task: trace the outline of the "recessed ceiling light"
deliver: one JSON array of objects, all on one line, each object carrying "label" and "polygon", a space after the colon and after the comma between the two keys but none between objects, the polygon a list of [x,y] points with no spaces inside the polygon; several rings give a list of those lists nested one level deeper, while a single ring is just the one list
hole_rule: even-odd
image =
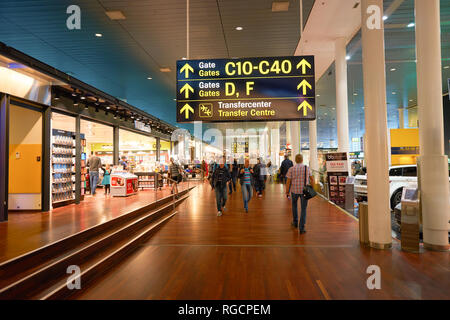
[{"label": "recessed ceiling light", "polygon": [[415,26],[415,24],[416,23],[412,22],[408,24],[407,27],[410,28]]},{"label": "recessed ceiling light", "polygon": [[95,36],[98,37],[102,37],[102,34],[100,33],[96,33]]},{"label": "recessed ceiling light", "polygon": [[85,100],[85,97],[83,96],[80,97],[81,100]]},{"label": "recessed ceiling light", "polygon": [[159,69],[161,70],[159,71],[164,72],[171,72],[171,69],[167,67],[163,67]]},{"label": "recessed ceiling light", "polygon": [[115,11],[105,11],[105,14],[112,20],[122,20],[126,19],[126,18],[122,12],[123,11],[117,10],[113,10]]},{"label": "recessed ceiling light", "polygon": [[243,30],[243,27],[239,26],[235,28],[238,32],[239,31]]},{"label": "recessed ceiling light", "polygon": [[390,70],[391,72],[396,71],[396,68],[391,68]]}]

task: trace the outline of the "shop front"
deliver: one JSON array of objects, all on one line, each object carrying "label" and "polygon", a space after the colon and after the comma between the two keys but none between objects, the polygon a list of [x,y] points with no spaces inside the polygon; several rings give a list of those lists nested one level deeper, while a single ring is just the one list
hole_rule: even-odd
[{"label": "shop front", "polygon": [[[166,171],[171,152],[170,134],[175,128],[154,117],[38,61],[30,57],[17,56],[23,66],[15,69],[7,67],[15,60],[1,55],[6,53],[12,56],[16,53],[6,48],[0,55],[0,59],[6,67],[0,66],[0,158],[0,221],[8,220],[8,213],[22,211],[46,212],[54,208],[83,202],[93,197],[90,183],[89,158],[93,156],[101,160],[99,187],[96,198],[133,195],[146,189],[140,187],[137,173],[142,172],[149,174]],[[125,188],[118,188],[105,196],[103,191],[106,185],[106,180],[111,187],[115,184]],[[119,164],[119,157],[124,155],[129,166],[125,168]],[[109,179],[105,179],[105,170],[111,173]]]}]

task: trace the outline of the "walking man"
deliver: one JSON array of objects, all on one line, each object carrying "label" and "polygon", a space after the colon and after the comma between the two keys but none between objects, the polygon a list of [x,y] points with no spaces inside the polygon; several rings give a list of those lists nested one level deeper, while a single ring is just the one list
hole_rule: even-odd
[{"label": "walking man", "polygon": [[252,182],[253,169],[249,167],[249,160],[245,159],[244,169],[243,167],[240,171],[239,176],[241,187],[243,198],[245,212],[248,213],[248,204],[252,196],[253,191]]},{"label": "walking man", "polygon": [[288,171],[292,166],[293,168],[293,164],[292,162],[287,155],[285,155],[285,159],[282,162],[280,168],[280,174],[282,183],[285,184],[286,182],[286,175]]},{"label": "walking man", "polygon": [[[286,188],[286,195],[288,195],[291,191],[293,220],[292,225],[295,228],[299,227],[300,234],[306,233],[305,227],[306,221],[306,213],[308,200],[304,198],[303,191],[304,187],[308,182],[308,178],[311,185],[312,183],[312,177],[310,172],[309,167],[303,164],[303,157],[301,154],[297,154],[295,158],[296,165],[290,168],[286,175],[287,179]],[[300,199],[301,207],[300,225],[298,225],[298,212],[297,205],[298,199]]]},{"label": "walking man", "polygon": [[96,189],[99,179],[99,170],[102,166],[100,157],[95,156],[93,151],[91,151],[91,155],[88,160],[87,163],[88,168],[89,166],[89,171],[91,194],[94,196],[96,193]]},{"label": "walking man", "polygon": [[222,160],[219,165],[214,171],[212,178],[212,187],[215,191],[217,208],[218,212],[217,216],[221,216],[226,204],[227,198],[227,183],[231,178],[230,172],[228,168],[224,165],[224,160]]},{"label": "walking man", "polygon": [[236,182],[238,174],[238,164],[236,159],[235,158],[233,162],[231,165],[231,172],[230,170],[231,175],[231,179],[228,185],[229,185],[229,194],[232,194],[233,189],[236,193]]}]

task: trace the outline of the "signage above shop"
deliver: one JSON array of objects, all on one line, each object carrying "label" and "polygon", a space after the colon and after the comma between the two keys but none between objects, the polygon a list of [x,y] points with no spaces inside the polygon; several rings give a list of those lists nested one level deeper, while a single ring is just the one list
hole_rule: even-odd
[{"label": "signage above shop", "polygon": [[135,120],[135,129],[146,132],[151,133],[151,127],[142,122]]},{"label": "signage above shop", "polygon": [[297,120],[315,120],[316,116],[315,101],[315,87],[314,56],[293,56],[289,57],[273,57],[234,59],[197,60],[177,60],[177,122],[184,122],[202,121],[207,122],[266,121]]}]

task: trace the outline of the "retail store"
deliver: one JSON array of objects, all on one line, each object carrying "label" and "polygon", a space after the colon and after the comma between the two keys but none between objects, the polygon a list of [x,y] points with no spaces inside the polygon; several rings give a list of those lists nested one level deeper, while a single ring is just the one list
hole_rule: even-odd
[{"label": "retail store", "polygon": [[[0,156],[4,165],[2,175],[7,179],[2,179],[0,187],[2,208],[0,220],[7,220],[7,211],[48,211],[54,208],[84,201],[92,195],[89,162],[89,157],[99,157],[101,164],[95,197],[108,198],[118,196],[128,196],[148,190],[154,192],[156,188],[154,181],[157,173],[163,173],[167,171],[174,144],[170,139],[174,127],[130,105],[37,61],[30,57],[21,57],[21,68],[13,68],[15,51],[10,48],[1,48],[6,51],[0,57],[5,67],[0,66],[2,90],[0,94],[1,102],[1,140]],[[31,63],[39,68],[25,67]],[[106,195],[106,185],[109,185],[110,191]]]}]

